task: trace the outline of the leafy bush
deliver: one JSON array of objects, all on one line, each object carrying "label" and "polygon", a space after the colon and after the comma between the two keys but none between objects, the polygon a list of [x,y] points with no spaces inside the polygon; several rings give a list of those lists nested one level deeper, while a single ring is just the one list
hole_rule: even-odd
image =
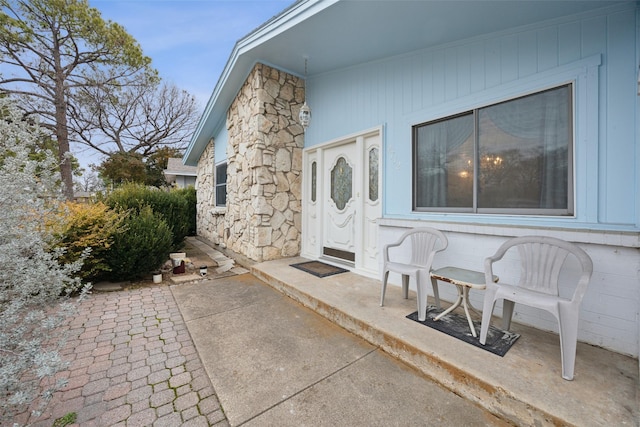
[{"label": "leafy bush", "polygon": [[193,236],[197,234],[196,222],[197,202],[197,197],[195,188],[192,186],[186,187],[188,188],[173,190],[178,194],[182,196],[187,202],[187,207],[188,229],[187,231],[188,235]]},{"label": "leafy bush", "polygon": [[172,246],[174,250],[181,248],[184,244],[184,239],[187,235],[189,228],[189,223],[188,204],[186,199],[176,192],[168,192],[135,184],[126,184],[109,194],[105,201],[106,204],[113,208],[121,210],[127,210],[132,209],[138,212],[145,206],[151,207],[154,212],[162,217],[170,228],[172,235]]},{"label": "leafy bush", "polygon": [[84,279],[90,280],[104,277],[111,270],[105,258],[113,241],[114,235],[122,230],[123,216],[116,211],[111,209],[104,203],[100,202],[85,204],[67,202],[62,204],[58,215],[50,220],[48,225],[55,237],[55,247],[67,249],[61,258],[65,262],[73,262],[79,259],[86,249],[90,248],[79,274]]},{"label": "leafy bush", "polygon": [[123,231],[114,235],[113,243],[105,256],[111,272],[109,276],[112,280],[123,280],[136,279],[148,274],[160,267],[167,258],[172,246],[172,233],[166,222],[148,206],[143,206],[139,211],[133,210],[124,212]]},{"label": "leafy bush", "polygon": [[64,386],[64,379],[54,376],[67,365],[58,352],[64,344],[61,327],[74,308],[73,300],[65,297],[68,291],[76,289],[82,285],[74,273],[81,268],[81,260],[67,265],[60,261],[61,250],[50,250],[51,235],[45,226],[48,216],[55,212],[56,201],[61,199],[60,178],[56,158],[49,150],[41,157],[32,157],[44,135],[39,130],[37,125],[26,120],[8,98],[0,97],[0,206],[2,225],[0,229],[0,358],[0,425],[11,425],[14,415],[24,410],[34,401],[33,407],[42,410],[54,391]]}]

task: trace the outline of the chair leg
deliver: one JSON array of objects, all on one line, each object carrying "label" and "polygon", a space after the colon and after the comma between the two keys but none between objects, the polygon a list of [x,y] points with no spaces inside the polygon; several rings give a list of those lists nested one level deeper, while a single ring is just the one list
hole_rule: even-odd
[{"label": "chair leg", "polygon": [[403,275],[402,278],[402,283],[403,295],[404,299],[408,299],[409,282],[410,276],[408,275]]},{"label": "chair leg", "polygon": [[560,306],[558,315],[560,343],[561,349],[562,377],[566,380],[573,380],[577,345],[578,321],[578,313],[575,307],[567,306]]},{"label": "chair leg", "polygon": [[425,287],[426,285],[425,280],[426,282],[425,271],[423,270],[418,270],[416,273],[417,302],[418,310],[418,320],[423,322],[426,318],[427,300],[427,295]]},{"label": "chair leg", "polygon": [[495,300],[496,290],[489,288],[485,289],[485,294],[483,304],[482,318],[480,336],[479,340],[482,345],[486,345],[486,339],[488,332],[495,304]]},{"label": "chair leg", "polygon": [[503,329],[508,331],[510,328],[510,324],[512,319],[515,303],[511,301],[504,299],[503,302],[503,316],[502,321]]},{"label": "chair leg", "polygon": [[441,307],[440,301],[439,294],[438,284],[436,279],[432,277],[431,279],[432,291],[433,289],[435,303],[437,308],[440,309]]},{"label": "chair leg", "polygon": [[385,271],[383,273],[382,282],[381,297],[380,304],[381,308],[384,304],[384,301],[386,290],[389,271]]}]

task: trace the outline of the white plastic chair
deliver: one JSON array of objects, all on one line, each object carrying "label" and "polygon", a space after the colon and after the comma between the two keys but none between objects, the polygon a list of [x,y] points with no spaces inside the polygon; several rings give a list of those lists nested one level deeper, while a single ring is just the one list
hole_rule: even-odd
[{"label": "white plastic chair", "polygon": [[[412,229],[404,233],[397,242],[385,245],[383,251],[383,257],[384,261],[382,275],[382,285],[380,306],[383,306],[389,272],[394,272],[402,275],[402,284],[404,299],[408,298],[409,279],[412,277],[416,283],[417,293],[418,316],[420,321],[424,321],[426,317],[427,298],[426,287],[427,282],[431,282],[429,275],[435,254],[445,249],[448,245],[448,241],[445,235],[437,229],[425,227]],[[400,246],[404,243],[406,239],[410,239],[411,256],[409,263],[394,262],[390,260],[389,249]],[[440,303],[437,283],[432,283],[436,306],[440,309]]]},{"label": "white plastic chair", "polygon": [[[496,300],[503,299],[503,328],[509,330],[515,302],[545,310],[553,314],[558,321],[561,350],[562,377],[567,380],[573,380],[577,342],[578,322],[580,305],[591,277],[593,269],[592,261],[585,251],[573,244],[556,238],[536,236],[526,236],[511,239],[502,244],[495,254],[485,260],[485,276],[486,284],[480,338],[480,344],[485,344],[491,318]],[[493,264],[502,259],[506,252],[515,246],[520,254],[521,271],[518,285],[492,282]],[[559,295],[559,275],[568,255],[573,255],[580,264],[581,271],[571,299],[564,298]]]}]

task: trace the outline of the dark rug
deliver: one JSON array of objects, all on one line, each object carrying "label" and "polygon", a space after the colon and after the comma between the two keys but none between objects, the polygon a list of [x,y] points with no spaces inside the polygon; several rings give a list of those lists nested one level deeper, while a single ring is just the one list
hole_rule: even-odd
[{"label": "dark rug", "polygon": [[349,271],[342,268],[316,261],[307,262],[292,264],[290,266],[306,272],[321,278],[337,274],[343,273]]},{"label": "dark rug", "polygon": [[[410,314],[406,317],[421,324],[432,328],[470,344],[500,356],[504,356],[511,347],[520,336],[520,335],[509,331],[505,331],[490,325],[485,345],[480,344],[479,339],[472,336],[467,320],[466,316],[451,312],[436,322],[432,319],[444,310],[438,309],[434,306],[428,306],[426,320],[422,322],[418,320],[418,315],[417,311]],[[480,322],[474,322],[478,336],[480,329]]]}]

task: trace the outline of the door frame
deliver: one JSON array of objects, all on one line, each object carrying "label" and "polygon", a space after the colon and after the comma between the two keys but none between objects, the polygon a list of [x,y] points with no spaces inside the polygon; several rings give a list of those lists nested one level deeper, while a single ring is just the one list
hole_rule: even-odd
[{"label": "door frame", "polygon": [[[354,182],[359,182],[359,187],[354,188],[355,193],[366,193],[364,189],[367,184],[369,171],[364,169],[368,162],[365,158],[369,150],[365,142],[367,138],[378,137],[378,198],[376,202],[378,218],[382,217],[382,208],[383,188],[382,184],[383,158],[383,125],[372,128],[332,140],[303,149],[302,198],[302,221],[301,256],[307,258],[345,267],[359,274],[376,278],[379,274],[379,251],[377,234],[377,222],[375,226],[375,237],[368,247],[365,247],[364,233],[371,232],[371,224],[365,223],[364,200],[367,194],[357,194],[359,206],[356,211],[355,226],[356,233],[355,242],[355,261],[352,262],[338,258],[328,256],[323,254],[324,239],[324,221],[325,203],[320,198],[324,194],[320,189],[324,180],[322,175],[324,168],[323,162],[324,150],[355,142],[358,160],[357,167],[360,171],[360,176],[354,178]],[[316,161],[316,201],[311,201],[312,183],[311,163]],[[375,257],[375,263],[371,262],[371,257],[366,263],[364,257],[365,249],[369,256]]]}]

